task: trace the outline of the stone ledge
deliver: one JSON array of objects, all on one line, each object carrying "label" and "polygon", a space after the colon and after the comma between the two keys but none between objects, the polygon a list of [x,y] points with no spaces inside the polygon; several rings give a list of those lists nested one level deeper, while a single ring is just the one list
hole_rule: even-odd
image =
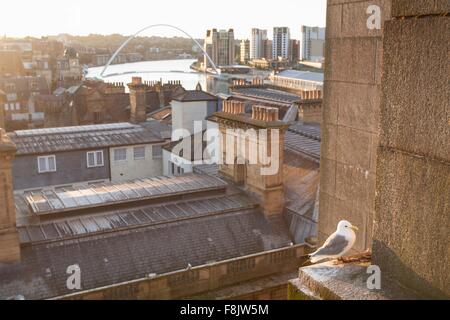
[{"label": "stone ledge", "polygon": [[382,280],[382,290],[369,290],[366,283],[369,276],[367,269],[371,263],[355,263],[335,265],[331,262],[301,268],[299,272],[299,278],[290,281],[288,285],[288,299],[291,300],[414,300],[420,298],[411,292],[401,287],[393,281]]}]

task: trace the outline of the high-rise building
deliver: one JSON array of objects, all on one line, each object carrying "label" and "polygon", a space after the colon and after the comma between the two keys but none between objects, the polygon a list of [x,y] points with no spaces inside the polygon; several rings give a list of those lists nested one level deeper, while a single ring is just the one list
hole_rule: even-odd
[{"label": "high-rise building", "polygon": [[273,58],[273,54],[272,50],[273,42],[272,40],[265,40],[264,42],[263,40],[264,46],[264,54],[263,58],[265,58],[267,60],[272,60]]},{"label": "high-rise building", "polygon": [[258,29],[253,27],[252,31],[250,47],[250,59],[254,59],[265,58],[265,47],[267,40],[267,30]]},{"label": "high-rise building", "polygon": [[300,41],[298,40],[292,39],[290,40],[289,53],[289,59],[292,63],[296,63],[299,61],[300,57]]},{"label": "high-rise building", "polygon": [[272,51],[273,55],[273,59],[281,58],[285,59],[289,59],[290,32],[289,28],[287,27],[274,27],[273,38]]},{"label": "high-rise building", "polygon": [[324,57],[325,33],[325,28],[316,27],[302,26],[301,29],[301,60],[314,61],[322,61]]},{"label": "high-rise building", "polygon": [[248,40],[242,40],[240,46],[240,61],[242,64],[246,64],[250,59],[250,41]]},{"label": "high-rise building", "polygon": [[[234,29],[225,30],[221,30],[213,29],[208,31],[205,40],[205,50],[217,66],[225,66],[234,65],[235,61],[235,46]],[[204,64],[205,68],[213,67],[205,55]]]}]

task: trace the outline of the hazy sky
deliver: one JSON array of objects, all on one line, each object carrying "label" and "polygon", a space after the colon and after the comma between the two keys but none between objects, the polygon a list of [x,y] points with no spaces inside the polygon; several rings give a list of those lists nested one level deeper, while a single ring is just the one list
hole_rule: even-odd
[{"label": "hazy sky", "polygon": [[[252,27],[269,29],[269,35],[273,26],[287,26],[291,28],[292,37],[298,38],[300,25],[325,26],[326,0],[208,0],[128,0],[124,1],[112,0],[77,0],[73,1],[37,0],[2,0],[0,4],[1,17],[0,22],[0,35],[17,36],[30,36],[55,35],[61,33],[66,33],[84,35],[91,33],[107,34],[118,33],[129,35],[148,25],[162,23],[176,25],[195,37],[203,38],[207,29],[214,27],[220,29],[234,28],[237,38],[247,38]],[[181,34],[164,28],[155,28],[145,32],[143,36],[172,36]]]}]

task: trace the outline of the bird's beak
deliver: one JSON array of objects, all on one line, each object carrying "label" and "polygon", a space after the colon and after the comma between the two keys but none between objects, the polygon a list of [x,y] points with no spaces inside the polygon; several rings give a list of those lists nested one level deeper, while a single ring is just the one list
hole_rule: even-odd
[{"label": "bird's beak", "polygon": [[355,231],[359,231],[358,227],[354,226],[349,227]]}]

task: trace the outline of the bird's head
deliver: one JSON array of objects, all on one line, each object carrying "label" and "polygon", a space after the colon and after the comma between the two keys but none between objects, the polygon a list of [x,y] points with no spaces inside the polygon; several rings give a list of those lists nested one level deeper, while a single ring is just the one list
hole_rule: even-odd
[{"label": "bird's head", "polygon": [[358,231],[358,228],[355,226],[354,226],[349,222],[345,220],[343,220],[339,222],[337,229],[338,232],[344,232],[348,230]]}]

